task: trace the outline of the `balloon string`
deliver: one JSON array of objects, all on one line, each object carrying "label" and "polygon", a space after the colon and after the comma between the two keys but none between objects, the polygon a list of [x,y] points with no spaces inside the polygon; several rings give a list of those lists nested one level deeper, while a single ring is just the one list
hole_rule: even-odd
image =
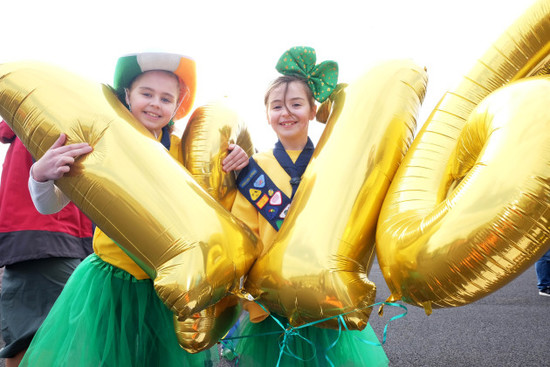
[{"label": "balloon string", "polygon": [[[289,325],[286,328],[281,321],[270,313],[269,316],[281,327],[283,340],[279,344],[280,351],[276,366],[279,367],[284,354],[296,359],[303,361],[308,361],[316,358],[316,349],[314,343],[297,332],[301,329],[316,325],[334,319],[338,319],[338,336],[324,352],[324,356],[331,367],[335,367],[333,363],[330,359],[327,354],[332,348],[336,346],[340,338],[343,326],[346,331],[350,331],[343,317],[348,314],[369,308],[379,305],[384,306],[384,305],[398,307],[404,310],[404,312],[389,319],[384,328],[382,342],[374,342],[360,338],[354,335],[354,338],[366,344],[376,346],[381,346],[385,344],[387,339],[387,331],[390,323],[398,319],[406,316],[408,312],[407,307],[403,305],[391,302],[379,302],[359,309],[355,309],[351,311],[315,321],[296,327]],[[306,359],[298,356],[289,348],[289,340],[293,337],[299,337],[312,346],[313,355]],[[227,347],[236,355],[233,345],[232,340],[242,339],[252,337],[259,337],[278,334],[281,335],[281,331],[269,332],[251,335],[228,337],[224,337],[220,342]],[[261,303],[255,301],[264,311],[269,312]],[[236,364],[238,366],[238,358]]]}]

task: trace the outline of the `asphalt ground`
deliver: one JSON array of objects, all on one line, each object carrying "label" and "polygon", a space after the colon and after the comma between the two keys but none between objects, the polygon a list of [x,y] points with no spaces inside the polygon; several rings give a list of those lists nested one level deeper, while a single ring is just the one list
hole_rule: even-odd
[{"label": "asphalt ground", "polygon": [[[538,295],[537,282],[534,265],[501,289],[469,305],[452,308],[435,309],[431,315],[427,316],[422,308],[401,303],[407,307],[407,313],[404,317],[391,321],[388,326],[384,347],[391,366],[468,367],[503,367],[507,366],[536,367],[550,366],[550,298]],[[391,318],[403,313],[402,308],[385,306],[383,318],[377,315],[378,307],[373,310],[369,321],[382,342],[385,326]],[[368,278],[377,284],[377,302],[384,302],[391,294],[375,261]],[[229,367],[234,363],[224,362],[220,366]]]},{"label": "asphalt ground", "polygon": [[[431,315],[427,316],[422,308],[404,304],[408,309],[406,316],[390,322],[388,326],[384,348],[390,361],[390,366],[471,367],[479,366],[488,367],[520,366],[525,367],[537,367],[550,366],[550,297],[539,296],[536,286],[536,276],[533,266],[503,288],[469,305],[453,308],[435,309]],[[380,317],[376,314],[377,308],[372,313],[370,323],[381,341],[384,335],[384,329],[389,319],[402,313],[402,309],[395,307],[385,307],[384,316]],[[377,302],[383,302],[390,294],[376,261],[368,277],[377,284]],[[223,361],[219,367],[233,367],[233,362]],[[5,367],[4,360],[0,360],[0,367]]]},{"label": "asphalt ground", "polygon": [[[550,297],[539,296],[536,285],[537,281],[534,265],[504,287],[481,299],[468,305],[452,308],[435,309],[431,315],[427,316],[422,308],[406,305],[408,310],[406,316],[390,323],[384,348],[392,366],[472,366],[497,367],[510,366],[535,367],[550,366]],[[377,284],[378,301],[384,301],[390,294],[379,268],[376,263],[368,277]],[[382,319],[373,313],[369,319],[380,339],[389,315],[385,315]]]}]

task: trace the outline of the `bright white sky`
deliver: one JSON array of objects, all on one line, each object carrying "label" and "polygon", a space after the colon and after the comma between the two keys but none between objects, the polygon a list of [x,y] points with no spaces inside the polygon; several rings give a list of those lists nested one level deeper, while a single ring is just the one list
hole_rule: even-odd
[{"label": "bright white sky", "polygon": [[[445,91],[453,88],[492,44],[535,0],[413,0],[283,0],[277,1],[247,0],[219,1],[197,0],[96,0],[92,1],[29,0],[25,1],[3,1],[0,7],[0,63],[33,60],[53,63],[99,83],[111,83],[116,58],[124,54],[142,51],[168,51],[192,56],[198,63],[198,91],[195,108],[223,96],[230,96],[237,102],[238,110],[250,128],[255,145],[261,150],[271,147],[276,139],[265,119],[263,100],[264,91],[270,81],[277,76],[274,66],[280,55],[291,46],[306,45],[316,48],[318,61],[330,59],[339,62],[340,82],[351,82],[374,64],[390,59],[408,58],[427,68],[429,77],[428,91],[419,119],[419,125],[423,123]],[[0,143],[0,162],[8,147]],[[320,124],[312,123],[312,135],[318,133]]]}]

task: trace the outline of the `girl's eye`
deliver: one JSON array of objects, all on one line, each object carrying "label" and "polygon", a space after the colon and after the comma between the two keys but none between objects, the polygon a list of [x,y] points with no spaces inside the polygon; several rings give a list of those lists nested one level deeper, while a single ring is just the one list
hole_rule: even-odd
[{"label": "girl's eye", "polygon": [[165,103],[172,103],[172,100],[168,98],[162,98],[162,101]]},{"label": "girl's eye", "polygon": [[143,92],[142,95],[146,97],[151,97],[151,93]]}]

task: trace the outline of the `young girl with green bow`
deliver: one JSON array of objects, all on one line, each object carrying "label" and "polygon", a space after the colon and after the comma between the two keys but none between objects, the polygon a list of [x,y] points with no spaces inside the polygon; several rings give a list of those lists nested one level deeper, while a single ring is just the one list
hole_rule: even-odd
[{"label": "young girl with green bow", "polygon": [[[329,97],[337,84],[338,66],[334,61],[326,61],[316,66],[315,50],[308,47],[294,47],[283,54],[275,68],[283,75],[273,81],[266,93],[264,101],[266,108],[268,122],[276,133],[279,139],[273,150],[257,154],[250,158],[249,165],[239,174],[238,183],[239,191],[231,212],[247,224],[262,240],[264,254],[273,243],[313,152],[314,146],[308,135],[309,122],[315,118],[317,108],[314,100],[322,102]],[[300,337],[290,337],[282,354],[280,344],[283,332],[281,325],[288,326],[288,320],[277,315],[269,315],[257,303],[247,302],[244,307],[249,310],[250,318],[244,321],[236,335],[243,336],[239,340],[236,349],[240,365],[249,367],[256,366],[386,366],[389,362],[370,324],[362,331],[339,331],[311,326],[299,330]],[[260,198],[270,197],[268,202]],[[268,195],[273,192],[281,194]]]}]

